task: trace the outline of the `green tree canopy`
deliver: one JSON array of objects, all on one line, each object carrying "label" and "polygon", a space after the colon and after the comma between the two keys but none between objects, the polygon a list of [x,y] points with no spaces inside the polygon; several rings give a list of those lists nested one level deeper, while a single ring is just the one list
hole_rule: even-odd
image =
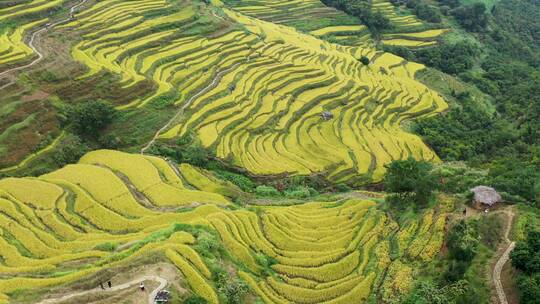
[{"label": "green tree canopy", "polygon": [[433,191],[437,186],[437,177],[431,172],[432,165],[424,161],[418,161],[412,158],[408,158],[410,159],[394,161],[387,166],[388,171],[384,179],[385,190],[393,195],[394,199],[397,199],[397,203],[417,203],[421,207],[425,207],[433,195]]},{"label": "green tree canopy", "polygon": [[111,104],[103,101],[89,101],[87,102],[81,103],[67,108],[65,117],[66,123],[70,125],[78,135],[85,137],[90,137],[97,138],[105,127],[113,121],[116,111]]}]

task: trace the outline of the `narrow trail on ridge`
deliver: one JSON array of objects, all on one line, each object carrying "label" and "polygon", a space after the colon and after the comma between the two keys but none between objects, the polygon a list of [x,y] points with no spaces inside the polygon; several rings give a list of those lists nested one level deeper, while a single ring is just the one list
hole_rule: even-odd
[{"label": "narrow trail on ridge", "polygon": [[[7,70],[0,73],[0,79],[9,74],[13,72],[18,71],[29,68],[35,65],[40,62],[44,58],[44,54],[39,51],[35,43],[40,35],[45,32],[59,25],[75,19],[74,15],[76,10],[81,6],[85,4],[89,0],[81,0],[80,2],[71,7],[68,18],[61,20],[51,24],[51,23],[46,24],[45,26],[32,33],[29,40],[28,45],[32,50],[38,57],[31,62],[25,65],[12,68]],[[15,80],[12,80],[6,84],[0,87],[0,91],[1,90],[15,83]]]},{"label": "narrow trail on ridge", "polygon": [[161,277],[157,276],[143,276],[131,281],[104,290],[98,287],[87,291],[71,293],[59,298],[49,299],[43,300],[37,304],[52,304],[57,303],[68,300],[72,298],[96,293],[110,293],[126,289],[132,286],[137,285],[144,281],[154,281],[159,282],[160,285],[152,291],[149,295],[147,300],[149,304],[154,304],[154,299],[158,292],[165,288],[169,282],[167,280]]},{"label": "narrow trail on ridge", "polygon": [[504,240],[508,245],[502,254],[497,261],[493,269],[493,273],[492,275],[496,290],[498,298],[500,304],[508,304],[507,298],[501,282],[501,274],[503,266],[508,262],[510,252],[514,249],[515,245],[515,241],[510,241],[509,236],[515,214],[513,210],[510,209],[503,212],[508,216],[508,223],[505,231]]},{"label": "narrow trail on ridge", "polygon": [[200,90],[189,99],[184,104],[176,113],[163,127],[158,130],[148,144],[141,149],[140,154],[145,154],[146,151],[154,144],[158,137],[174,123],[192,103],[194,100],[203,94],[216,87],[219,83],[225,74],[235,69],[241,63],[239,62],[228,68],[217,73],[212,82],[208,85]]}]

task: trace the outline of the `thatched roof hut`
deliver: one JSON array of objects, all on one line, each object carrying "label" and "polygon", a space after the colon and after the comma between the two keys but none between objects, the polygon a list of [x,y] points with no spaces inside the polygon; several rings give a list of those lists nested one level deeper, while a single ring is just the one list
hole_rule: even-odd
[{"label": "thatched roof hut", "polygon": [[482,204],[486,205],[490,207],[494,205],[494,204],[498,202],[502,202],[502,198],[500,194],[493,188],[485,186],[477,186],[473,188],[470,191],[474,193],[474,202],[477,204]]}]

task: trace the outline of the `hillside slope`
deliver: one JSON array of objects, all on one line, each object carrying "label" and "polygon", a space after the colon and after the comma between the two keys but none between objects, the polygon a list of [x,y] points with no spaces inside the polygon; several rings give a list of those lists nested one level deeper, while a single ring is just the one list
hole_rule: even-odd
[{"label": "hillside slope", "polygon": [[[212,246],[224,246],[232,258],[234,270],[265,303],[357,303],[374,297],[376,291],[381,301],[393,301],[411,289],[413,265],[431,261],[442,245],[446,215],[445,210],[428,210],[417,220],[410,220],[400,227],[371,201],[353,199],[313,202],[287,207],[260,207],[257,211],[232,205],[229,191],[208,192],[196,189],[193,185],[208,189],[212,182],[201,175],[193,174],[198,169],[184,165],[178,167],[160,158],[130,154],[108,150],[89,152],[79,163],[36,178],[8,178],[0,181],[0,254],[1,260],[0,303],[8,303],[10,295],[19,296],[36,289],[44,291],[57,285],[69,285],[92,277],[107,269],[136,265],[138,259],[156,254],[165,257],[183,273],[190,289],[210,303],[217,303],[222,291],[216,289],[215,257],[206,248],[210,231],[215,231],[219,237]],[[222,186],[212,189],[226,189]]]},{"label": "hillside slope", "polygon": [[[69,52],[71,58],[67,65],[84,64],[68,81],[55,81],[64,85],[45,88],[48,99],[59,98],[61,102],[84,102],[98,93],[84,89],[103,79],[111,80],[97,86],[115,94],[106,93],[107,99],[124,113],[122,121],[112,127],[111,134],[121,139],[121,148],[132,150],[148,143],[152,135],[174,116],[169,128],[158,134],[158,142],[171,142],[189,133],[195,135],[209,152],[257,175],[324,173],[332,182],[379,181],[384,173],[384,165],[393,160],[409,157],[437,161],[437,156],[417,137],[402,129],[401,124],[407,120],[436,114],[448,108],[445,101],[436,93],[414,79],[415,73],[424,67],[391,54],[377,51],[367,43],[354,46],[341,45],[322,40],[315,34],[301,33],[294,28],[251,17],[219,2],[209,5],[185,2],[181,4],[157,0],[134,1],[106,0],[93,5],[86,5],[71,22],[55,27],[53,31],[77,37]],[[11,162],[3,165],[13,168],[29,154],[50,143],[59,127],[53,116],[49,124],[33,123],[46,117],[31,110],[3,127],[2,152]],[[37,125],[43,128],[36,133],[51,135],[22,151],[12,140]],[[11,115],[23,107],[19,102],[9,102],[5,112]],[[366,67],[359,61],[364,55],[371,61]],[[28,23],[19,28],[37,28],[38,24]],[[19,95],[8,95],[9,100],[15,100]],[[323,119],[323,113],[332,118]],[[82,89],[80,93],[69,92]]]}]

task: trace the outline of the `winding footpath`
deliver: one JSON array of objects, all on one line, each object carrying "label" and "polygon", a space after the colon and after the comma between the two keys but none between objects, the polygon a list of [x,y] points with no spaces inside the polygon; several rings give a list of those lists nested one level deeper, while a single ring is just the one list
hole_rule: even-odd
[{"label": "winding footpath", "polygon": [[502,285],[501,280],[501,274],[503,266],[508,262],[510,253],[515,247],[515,242],[509,239],[509,235],[512,225],[513,220],[515,213],[511,210],[503,212],[508,215],[508,222],[505,233],[505,242],[509,244],[496,263],[493,272],[493,279],[500,304],[508,304],[507,298]]},{"label": "winding footpath", "polygon": [[239,62],[228,68],[217,73],[213,80],[210,84],[203,88],[190,98],[164,126],[158,130],[148,144],[141,149],[140,153],[143,154],[154,144],[157,139],[161,134],[161,133],[170,128],[173,123],[182,115],[186,108],[187,108],[192,104],[195,99],[214,88],[219,84],[224,75],[235,69],[241,63]]},{"label": "winding footpath", "polygon": [[37,304],[52,304],[61,302],[77,297],[97,293],[110,293],[126,289],[135,285],[139,285],[142,281],[154,281],[159,282],[160,285],[151,292],[148,297],[148,304],[154,304],[154,299],[158,292],[162,290],[167,286],[168,282],[167,280],[161,277],[157,276],[143,276],[132,281],[103,290],[99,287],[86,291],[75,293],[68,294],[64,296],[59,298],[49,299],[43,300]]},{"label": "winding footpath", "polygon": [[[38,63],[44,58],[44,54],[39,51],[35,44],[39,36],[43,33],[59,25],[75,19],[75,13],[78,8],[85,4],[89,0],[81,0],[79,3],[71,7],[68,18],[58,21],[54,23],[49,23],[35,32],[33,32],[28,43],[28,45],[38,57],[31,62],[25,65],[12,68],[7,70],[0,73],[0,79],[5,76],[13,72],[18,71],[32,67]],[[12,80],[0,88],[1,90],[15,83],[16,81]]]}]

